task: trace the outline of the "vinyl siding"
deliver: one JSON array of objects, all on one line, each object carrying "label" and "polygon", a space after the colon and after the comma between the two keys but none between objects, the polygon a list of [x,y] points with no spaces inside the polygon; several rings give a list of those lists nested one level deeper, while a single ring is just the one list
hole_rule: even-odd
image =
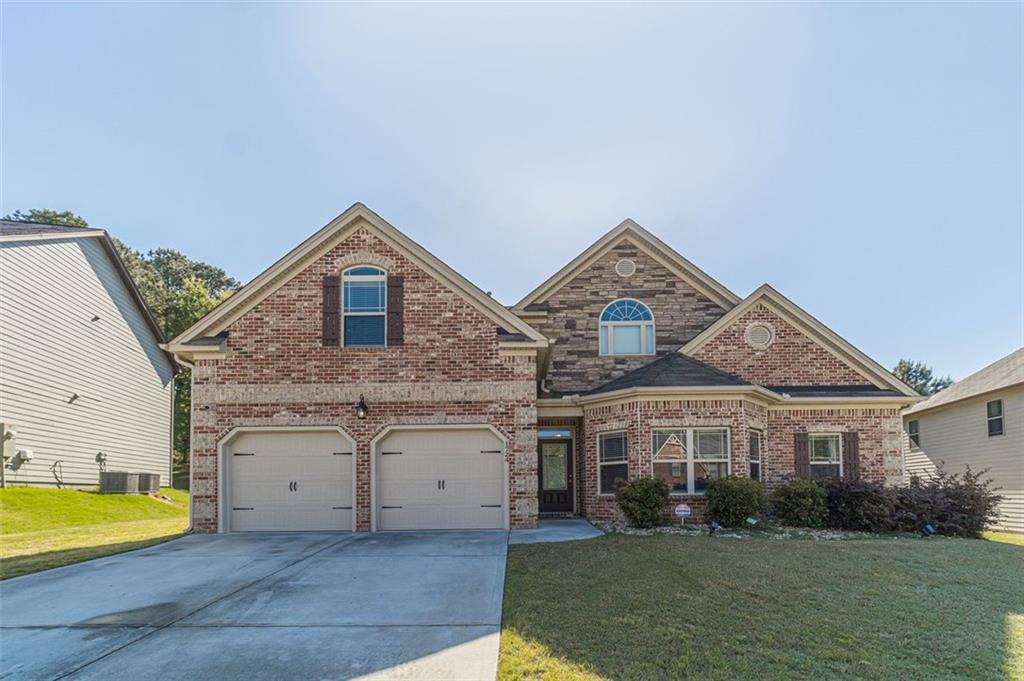
[{"label": "vinyl siding", "polygon": [[57,461],[67,485],[97,485],[99,467],[94,458],[99,451],[107,453],[107,470],[159,473],[163,485],[170,481],[170,455],[172,367],[98,239],[89,237],[39,241],[0,242],[0,421],[17,432],[16,448],[33,450],[34,459],[16,470],[7,470],[7,484],[57,484],[51,467]]},{"label": "vinyl siding", "polygon": [[[959,472],[968,464],[974,470],[989,469],[987,476],[993,478],[1004,500],[1001,506],[1002,518],[995,524],[995,528],[1024,533],[1024,384],[960,402],[936,410],[904,417],[904,475],[907,480],[913,475],[924,475],[934,470],[936,463],[944,462],[944,469],[950,472]],[[998,399],[1003,400],[1004,420],[1004,435],[989,437],[987,433],[986,403]],[[919,421],[921,448],[910,450],[906,426],[911,419]]]}]

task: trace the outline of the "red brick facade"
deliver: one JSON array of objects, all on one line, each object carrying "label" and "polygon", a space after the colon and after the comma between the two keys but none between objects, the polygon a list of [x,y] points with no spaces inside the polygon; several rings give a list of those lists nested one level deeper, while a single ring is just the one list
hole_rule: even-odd
[{"label": "red brick facade", "polygon": [[[536,362],[532,355],[505,356],[499,352],[496,323],[368,230],[360,230],[303,269],[229,327],[227,358],[197,361],[193,375],[193,432],[192,443],[193,525],[198,532],[215,532],[218,526],[218,445],[235,427],[324,425],[339,426],[356,441],[357,529],[370,529],[370,440],[388,424],[480,423],[495,426],[508,440],[510,522],[513,527],[529,527],[536,523]],[[370,348],[324,347],[321,342],[322,278],[357,264],[375,265],[404,278],[404,343],[401,347]],[[356,419],[353,406],[363,394],[371,410],[365,420]]]},{"label": "red brick facade", "polygon": [[[275,289],[229,323],[225,354],[196,354],[193,374],[192,465],[193,525],[200,532],[219,531],[219,446],[236,428],[320,426],[340,427],[355,443],[356,529],[369,530],[372,523],[371,441],[391,425],[487,424],[507,439],[509,522],[512,527],[532,527],[538,519],[537,427],[565,427],[573,429],[575,510],[582,516],[605,521],[622,517],[613,496],[598,493],[598,434],[622,430],[628,435],[629,477],[652,475],[652,430],[721,427],[728,430],[730,474],[748,476],[750,431],[762,433],[762,478],[768,487],[795,473],[794,433],[859,433],[860,475],[870,480],[900,481],[899,406],[836,401],[786,404],[781,396],[741,387],[729,392],[702,394],[681,386],[675,395],[626,394],[617,398],[569,400],[575,415],[539,418],[536,350],[512,350],[498,339],[499,324],[459,291],[430,272],[368,225],[355,231],[294,272],[282,272]],[[654,313],[658,354],[674,352],[728,312],[628,240],[609,249],[545,297],[546,316],[527,317],[543,335],[555,341],[547,374],[553,391],[584,392],[654,360],[654,356],[604,357],[598,353],[598,318],[607,303],[626,296],[646,303]],[[696,359],[761,386],[864,385],[870,381],[817,341],[762,304],[756,304],[694,352]],[[404,281],[404,338],[402,344],[378,348],[326,347],[322,341],[323,278],[357,265],[373,265]],[[771,346],[757,351],[746,342],[747,328],[754,323],[767,324],[774,332]],[[700,518],[706,505],[701,495],[679,495],[671,503],[686,501]],[[362,395],[369,405],[368,417],[358,420],[353,407]],[[622,277],[615,267],[622,258],[632,260],[636,270]]]},{"label": "red brick facade", "polygon": [[[693,356],[718,368],[762,386],[811,385],[859,385],[871,382],[827,350],[819,343],[793,326],[762,304],[756,304],[696,351]],[[756,350],[747,343],[745,336],[748,327],[755,323],[763,323],[774,331],[774,341],[765,350]]]}]

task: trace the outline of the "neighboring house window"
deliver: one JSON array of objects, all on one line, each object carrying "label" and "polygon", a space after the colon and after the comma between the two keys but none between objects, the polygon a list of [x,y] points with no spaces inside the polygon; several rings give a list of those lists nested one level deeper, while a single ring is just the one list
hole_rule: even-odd
[{"label": "neighboring house window", "polygon": [[919,421],[913,420],[908,422],[908,431],[911,447],[916,449],[920,447],[920,440]]},{"label": "neighboring house window", "polygon": [[626,432],[600,434],[598,437],[599,455],[599,494],[615,494],[615,483],[617,479],[628,480],[628,453]]},{"label": "neighboring house window", "polygon": [[752,480],[761,481],[761,461],[762,435],[760,431],[751,430],[749,436],[749,475]]},{"label": "neighboring house window", "polygon": [[663,480],[669,485],[672,494],[688,494],[688,461],[687,430],[654,430],[653,435],[653,470],[654,476]]},{"label": "neighboring house window", "polygon": [[647,306],[635,299],[620,299],[609,304],[603,311],[600,318],[600,333],[599,350],[601,355],[653,355],[655,351],[655,339],[653,315]]},{"label": "neighboring house window", "polygon": [[991,436],[1004,435],[1003,405],[1002,400],[995,400],[987,403],[987,413],[988,435]]},{"label": "neighboring house window", "polygon": [[710,481],[728,476],[730,471],[728,428],[703,428],[699,429],[675,429],[653,430],[652,435],[652,455],[654,476],[663,480],[669,485],[673,494],[703,494]]},{"label": "neighboring house window", "polygon": [[386,273],[379,268],[362,266],[349,269],[343,273],[343,345],[347,347],[381,347],[385,345],[386,333]]},{"label": "neighboring house window", "polygon": [[811,434],[809,438],[810,462],[811,478],[840,478],[842,473],[841,462],[841,439],[839,434]]}]

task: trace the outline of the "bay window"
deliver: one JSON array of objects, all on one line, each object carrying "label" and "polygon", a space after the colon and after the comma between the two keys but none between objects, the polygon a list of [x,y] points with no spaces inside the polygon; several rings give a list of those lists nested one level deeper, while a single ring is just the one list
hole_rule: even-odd
[{"label": "bay window", "polygon": [[728,428],[695,428],[691,429],[657,429],[652,432],[652,458],[654,475],[667,483],[673,494],[703,494],[712,480],[725,477],[730,474],[729,433]]},{"label": "bay window", "polygon": [[617,479],[628,480],[628,454],[627,437],[625,432],[598,434],[598,443],[599,494],[609,494],[615,493],[615,483]]}]

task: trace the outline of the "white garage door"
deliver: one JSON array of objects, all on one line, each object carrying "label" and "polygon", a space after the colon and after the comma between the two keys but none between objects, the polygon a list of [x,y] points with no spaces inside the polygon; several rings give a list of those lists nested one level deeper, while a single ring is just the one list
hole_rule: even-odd
[{"label": "white garage door", "polygon": [[376,470],[377,484],[378,530],[469,529],[502,529],[505,523],[504,455],[502,442],[490,430],[477,429],[425,430],[402,430],[391,433],[378,445]]},{"label": "white garage door", "polygon": [[353,526],[353,456],[350,444],[336,432],[314,431],[291,431],[287,432],[257,432],[241,434],[231,445],[228,452],[230,496],[228,502],[231,531],[326,531],[351,530]]}]

